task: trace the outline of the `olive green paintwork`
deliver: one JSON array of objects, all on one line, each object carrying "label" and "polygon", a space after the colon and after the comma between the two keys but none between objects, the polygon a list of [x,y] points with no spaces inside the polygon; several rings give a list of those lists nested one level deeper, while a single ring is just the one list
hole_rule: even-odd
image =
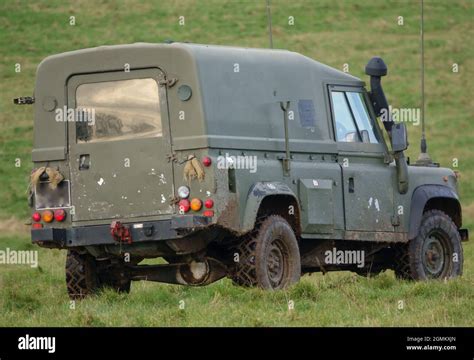
[{"label": "olive green paintwork", "polygon": [[[214,164],[205,169],[205,181],[191,180],[191,197],[211,198],[215,201],[213,222],[237,233],[243,233],[253,228],[262,200],[268,196],[286,195],[295,199],[300,216],[302,237],[384,241],[406,241],[409,228],[411,197],[417,187],[428,184],[436,184],[450,187],[456,191],[456,180],[452,171],[448,169],[409,166],[409,188],[406,194],[398,193],[396,168],[385,144],[339,143],[335,141],[329,89],[348,89],[368,95],[362,80],[290,51],[173,43],[169,44],[139,44],[107,46],[70,52],[49,57],[40,64],[37,71],[33,160],[38,167],[47,163],[58,167],[71,180],[75,215],[60,227],[108,223],[115,218],[129,223],[168,218],[179,211],[171,200],[179,186],[188,184],[183,178],[184,161],[191,153],[197,157],[210,156]],[[54,108],[75,105],[74,89],[81,83],[150,76],[160,82],[161,114],[163,125],[163,137],[157,141],[111,142],[106,146],[75,143],[74,130],[70,124],[54,121]],[[217,169],[218,157],[227,156],[257,156],[257,170],[254,174],[247,169]],[[282,164],[285,148],[283,116],[279,101],[289,101],[289,145],[291,156],[291,168],[289,176],[284,175]],[[90,151],[94,166],[87,174],[77,171],[78,155]],[[301,101],[311,102],[315,113],[308,119],[301,116]],[[121,165],[125,156],[131,158],[132,166],[127,170]],[[160,185],[157,173],[166,175],[167,186]],[[122,181],[114,184],[111,178],[113,172]],[[105,178],[105,183],[98,188],[97,181]],[[130,64],[130,72],[124,72],[125,64]],[[169,155],[177,161],[167,161]],[[142,195],[134,197],[139,189]]]}]

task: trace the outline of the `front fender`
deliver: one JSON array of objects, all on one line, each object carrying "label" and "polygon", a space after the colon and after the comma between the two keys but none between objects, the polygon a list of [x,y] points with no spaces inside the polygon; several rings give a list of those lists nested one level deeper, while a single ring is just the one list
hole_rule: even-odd
[{"label": "front fender", "polygon": [[425,207],[429,200],[437,198],[438,199],[445,199],[454,200],[459,208],[459,213],[461,213],[461,208],[458,196],[452,188],[442,185],[421,185],[415,189],[412,195],[410,213],[409,240],[414,239],[418,234],[418,232]]},{"label": "front fender", "polygon": [[253,229],[255,225],[255,223],[260,206],[262,202],[266,197],[274,195],[284,195],[293,197],[298,204],[297,198],[289,186],[280,182],[257,182],[249,189],[242,224],[242,232],[247,232]]}]

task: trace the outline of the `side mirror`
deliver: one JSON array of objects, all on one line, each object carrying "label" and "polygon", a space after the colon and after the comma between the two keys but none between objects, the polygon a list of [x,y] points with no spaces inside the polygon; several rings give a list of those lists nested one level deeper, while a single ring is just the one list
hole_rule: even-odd
[{"label": "side mirror", "polygon": [[392,149],[394,153],[398,153],[403,151],[407,149],[408,145],[407,132],[406,127],[404,123],[394,123],[391,130],[391,139]]}]

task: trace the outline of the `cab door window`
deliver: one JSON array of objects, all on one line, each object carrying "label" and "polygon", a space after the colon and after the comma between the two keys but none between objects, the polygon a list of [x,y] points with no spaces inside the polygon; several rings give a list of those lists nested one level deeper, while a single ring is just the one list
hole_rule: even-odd
[{"label": "cab door window", "polygon": [[370,115],[362,92],[340,91],[331,91],[336,137],[336,141],[341,142],[348,142],[379,143],[379,141],[373,120]]},{"label": "cab door window", "polygon": [[361,142],[351,111],[347,102],[345,93],[338,91],[331,91],[332,98],[334,115],[335,119],[336,135],[336,140],[342,142]]},{"label": "cab door window", "polygon": [[363,142],[378,143],[379,141],[376,135],[377,133],[374,128],[374,123],[372,119],[369,114],[363,93],[359,92],[346,92],[347,97],[358,128],[362,136]]}]

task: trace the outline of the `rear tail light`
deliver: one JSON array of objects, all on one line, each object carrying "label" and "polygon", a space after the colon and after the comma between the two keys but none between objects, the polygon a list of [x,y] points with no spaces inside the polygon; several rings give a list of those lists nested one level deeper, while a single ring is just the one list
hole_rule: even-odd
[{"label": "rear tail light", "polygon": [[206,156],[202,158],[202,162],[205,167],[209,167],[212,163],[212,161],[210,157]]},{"label": "rear tail light", "polygon": [[213,217],[214,215],[214,211],[212,210],[207,210],[203,212],[203,215],[207,217]]},{"label": "rear tail light", "polygon": [[202,202],[201,200],[197,198],[193,198],[191,201],[191,209],[194,211],[199,211],[202,207]]},{"label": "rear tail light", "polygon": [[66,212],[62,209],[59,209],[54,212],[54,219],[57,221],[61,222],[65,220],[66,216]]},{"label": "rear tail light", "polygon": [[47,210],[42,213],[42,218],[44,222],[49,223],[53,221],[54,217],[53,211]]},{"label": "rear tail light", "polygon": [[32,214],[32,217],[33,221],[38,222],[41,220],[41,214],[37,212],[36,212]]},{"label": "rear tail light", "polygon": [[181,199],[178,204],[180,212],[188,212],[190,208],[190,204],[189,200],[185,199]]},{"label": "rear tail light", "polygon": [[43,228],[43,224],[39,223],[33,223],[32,226],[33,229],[38,229]]},{"label": "rear tail light", "polygon": [[212,199],[207,199],[204,204],[205,207],[209,209],[213,207],[214,203]]}]

